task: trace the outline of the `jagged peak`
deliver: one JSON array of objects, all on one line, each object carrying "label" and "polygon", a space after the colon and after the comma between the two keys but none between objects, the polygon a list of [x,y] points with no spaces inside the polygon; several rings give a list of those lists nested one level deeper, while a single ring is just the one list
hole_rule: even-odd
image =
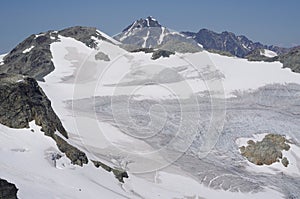
[{"label": "jagged peak", "polygon": [[162,27],[156,19],[151,16],[148,16],[148,17],[144,19],[145,18],[139,18],[141,19],[137,20],[130,25],[122,31],[124,32],[133,30],[138,28],[142,28],[157,27]]}]

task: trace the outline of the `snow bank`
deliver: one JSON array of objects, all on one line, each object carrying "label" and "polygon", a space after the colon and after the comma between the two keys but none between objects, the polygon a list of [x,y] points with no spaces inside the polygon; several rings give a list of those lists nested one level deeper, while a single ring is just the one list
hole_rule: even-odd
[{"label": "snow bank", "polygon": [[271,58],[276,56],[279,55],[275,52],[267,49],[262,49],[264,50],[260,51],[260,55],[264,55],[263,56]]}]

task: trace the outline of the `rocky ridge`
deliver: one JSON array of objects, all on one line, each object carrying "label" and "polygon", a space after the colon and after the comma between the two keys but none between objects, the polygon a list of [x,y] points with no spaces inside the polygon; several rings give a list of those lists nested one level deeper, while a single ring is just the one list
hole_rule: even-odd
[{"label": "rocky ridge", "polygon": [[202,48],[192,38],[188,38],[184,35],[178,32],[169,29],[161,25],[157,20],[150,16],[145,19],[141,19],[137,20],[127,27],[120,33],[115,36],[114,38],[122,43],[122,47],[130,51],[135,50],[142,48],[152,48],[161,49],[173,52],[179,52],[183,53],[190,52],[198,52],[202,50]]},{"label": "rocky ridge", "polygon": [[52,31],[52,30],[35,35],[36,34],[31,35],[18,45],[10,52],[3,58],[3,63],[0,67],[0,73],[5,73],[20,74],[32,77],[39,81],[44,81],[44,77],[53,71],[54,71],[55,67],[52,61],[52,55],[50,49],[50,45],[51,43],[59,41],[59,35],[66,37],[70,37],[75,39],[83,43],[87,46],[91,48],[96,48],[98,44],[97,45],[97,40],[101,40],[112,43],[114,42],[103,36],[96,28],[90,27],[76,26],[57,31]]},{"label": "rocky ridge", "polygon": [[238,36],[231,32],[225,31],[221,33],[217,33],[213,31],[206,29],[200,29],[197,33],[191,32],[182,32],[182,34],[192,38],[197,42],[202,45],[204,49],[209,50],[213,50],[230,53],[232,55],[239,57],[245,57],[249,53],[254,50],[259,49],[268,49],[273,51],[279,54],[287,53],[289,49],[276,46],[269,46],[262,44],[258,42],[254,42],[249,39],[245,36],[242,35]]},{"label": "rocky ridge", "polygon": [[[70,159],[72,163],[81,166],[88,163],[88,159],[84,153],[63,139],[68,139],[68,135],[60,120],[52,108],[51,103],[43,91],[38,85],[35,79],[21,75],[11,74],[0,74],[0,123],[11,128],[29,128],[29,122],[35,121],[36,125],[41,126],[41,131],[45,132],[45,135],[49,136],[55,140],[59,149]],[[63,137],[57,134],[58,131]]]},{"label": "rocky ridge", "polygon": [[260,53],[262,49],[257,49],[252,51],[245,56],[249,61],[260,61],[271,62],[278,61],[282,63],[284,68],[289,68],[294,72],[300,73],[300,46],[292,48],[289,52],[273,57],[267,57],[263,55]]},{"label": "rocky ridge", "polygon": [[[60,120],[52,108],[50,101],[39,86],[35,79],[21,75],[13,74],[0,74],[0,123],[12,128],[29,128],[29,122],[35,121],[36,125],[41,126],[41,131],[45,132],[45,135],[51,137],[56,142],[57,148],[70,159],[72,164],[82,166],[88,163],[88,158],[84,152],[68,143],[68,135]],[[122,183],[124,176],[128,178],[128,174],[124,171],[119,169],[108,167],[110,166],[106,165],[101,167],[108,171],[112,171],[118,180]],[[97,161],[97,165],[95,162],[95,167],[99,167],[100,161]]]}]

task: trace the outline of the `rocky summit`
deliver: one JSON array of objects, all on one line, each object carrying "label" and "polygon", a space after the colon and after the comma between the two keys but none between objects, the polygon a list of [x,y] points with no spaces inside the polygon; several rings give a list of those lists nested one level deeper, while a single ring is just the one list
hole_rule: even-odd
[{"label": "rocky summit", "polygon": [[122,47],[130,51],[135,50],[141,48],[157,48],[166,50],[174,52],[180,52],[184,53],[189,52],[198,52],[202,50],[202,49],[193,39],[189,38],[182,34],[178,32],[169,29],[163,26],[155,19],[151,17],[147,17],[146,19],[141,19],[137,20],[127,27],[120,33],[115,36],[114,38],[122,43]]},{"label": "rocky summit", "polygon": [[149,16],[145,19],[142,18],[134,22],[123,30],[122,32],[130,31],[136,29],[146,28],[153,27],[162,27],[158,21],[151,16]]},{"label": "rocky summit", "polygon": [[97,40],[101,40],[113,43],[113,41],[109,40],[100,32],[95,28],[91,27],[76,26],[57,31],[49,31],[31,35],[18,45],[3,58],[3,65],[0,65],[0,72],[5,73],[20,74],[32,77],[40,81],[44,81],[44,77],[53,71],[54,71],[55,67],[52,61],[52,55],[50,49],[50,43],[56,42],[60,40],[58,36],[59,35],[66,37],[70,37],[82,42],[87,46],[91,48],[97,48]]}]

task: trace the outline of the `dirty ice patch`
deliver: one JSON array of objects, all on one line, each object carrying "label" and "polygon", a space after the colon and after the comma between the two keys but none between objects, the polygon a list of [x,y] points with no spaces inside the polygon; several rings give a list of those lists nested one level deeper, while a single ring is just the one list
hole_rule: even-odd
[{"label": "dirty ice patch", "polygon": [[195,180],[189,177],[181,175],[171,173],[163,172],[157,172],[155,179],[151,182],[144,179],[138,178],[133,175],[128,179],[125,180],[125,182],[131,181],[131,183],[126,184],[122,187],[128,192],[133,191],[139,195],[143,198],[150,198],[154,199],[167,198],[209,198],[220,198],[221,195],[225,199],[239,198],[240,199],[265,198],[272,198],[276,199],[283,198],[283,195],[269,188],[265,188],[264,192],[252,193],[232,192],[228,191],[218,190],[211,189],[199,183]]}]

